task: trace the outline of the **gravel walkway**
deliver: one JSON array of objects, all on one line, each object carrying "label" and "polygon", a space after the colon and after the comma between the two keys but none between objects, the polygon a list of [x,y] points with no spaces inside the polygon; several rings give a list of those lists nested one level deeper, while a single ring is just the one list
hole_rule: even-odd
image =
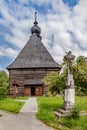
[{"label": "gravel walkway", "polygon": [[[40,121],[37,119],[36,118],[35,113],[36,115],[37,107],[36,102],[36,98],[29,98],[29,99],[25,104],[23,108],[21,109],[21,113],[17,114],[13,114],[2,111],[0,111],[0,113],[2,116],[0,118],[0,130],[53,130],[53,129],[45,125]],[[30,100],[32,101],[31,106],[30,104]],[[34,101],[35,103],[33,106]]]},{"label": "gravel walkway", "polygon": [[35,114],[38,110],[37,109],[37,104],[36,97],[29,97],[29,99],[28,99],[23,107],[20,112],[22,113],[27,112],[35,112]]}]

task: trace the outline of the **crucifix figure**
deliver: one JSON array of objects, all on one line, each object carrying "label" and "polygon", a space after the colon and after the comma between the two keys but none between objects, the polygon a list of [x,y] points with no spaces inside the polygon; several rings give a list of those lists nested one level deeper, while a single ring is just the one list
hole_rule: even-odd
[{"label": "crucifix figure", "polygon": [[70,51],[67,53],[67,56],[66,54],[64,58],[66,58],[64,59],[68,61],[68,74],[72,74],[72,61],[74,60],[75,56],[71,54],[73,53]]},{"label": "crucifix figure", "polygon": [[65,90],[64,101],[65,99],[63,107],[65,110],[69,110],[71,107],[72,109],[72,107],[75,103],[75,89],[73,76],[72,71],[72,61],[74,60],[75,56],[71,54],[73,53],[70,51],[66,53],[68,54],[64,56],[64,59],[67,61],[68,65],[68,73],[66,83]]}]

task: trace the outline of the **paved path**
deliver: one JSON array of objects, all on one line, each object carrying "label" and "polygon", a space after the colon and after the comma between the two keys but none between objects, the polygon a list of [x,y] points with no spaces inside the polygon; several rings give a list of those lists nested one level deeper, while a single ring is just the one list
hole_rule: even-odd
[{"label": "paved path", "polygon": [[[40,121],[37,119],[36,118],[35,113],[36,115],[37,108],[35,104],[34,105],[33,107],[34,100],[36,103],[36,98],[29,98],[31,99],[27,101],[24,106],[22,110],[21,109],[21,113],[17,114],[13,114],[2,111],[0,111],[0,114],[4,115],[0,117],[0,130],[53,130],[53,129],[45,125]],[[31,105],[27,103],[31,102],[30,101],[30,100],[32,101]],[[29,111],[32,110],[34,111]]]},{"label": "paved path", "polygon": [[20,112],[22,113],[27,112],[37,112],[37,104],[36,97],[30,97],[26,102],[24,106],[23,107]]}]

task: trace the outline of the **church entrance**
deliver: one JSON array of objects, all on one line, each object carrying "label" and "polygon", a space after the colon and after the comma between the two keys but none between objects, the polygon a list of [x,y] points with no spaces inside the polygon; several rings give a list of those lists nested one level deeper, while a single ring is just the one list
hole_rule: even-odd
[{"label": "church entrance", "polygon": [[24,89],[24,95],[26,96],[30,96],[30,90],[29,86],[25,86]]},{"label": "church entrance", "polygon": [[24,86],[24,95],[27,96],[42,96],[42,86],[38,86],[32,85],[34,86]]},{"label": "church entrance", "polygon": [[31,96],[35,96],[35,87],[31,87]]}]

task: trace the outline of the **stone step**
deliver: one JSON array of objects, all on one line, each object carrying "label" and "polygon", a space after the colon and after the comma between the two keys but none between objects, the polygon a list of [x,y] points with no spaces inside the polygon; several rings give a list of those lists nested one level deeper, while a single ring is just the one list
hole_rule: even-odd
[{"label": "stone step", "polygon": [[68,110],[58,109],[60,110],[55,110],[59,113],[65,115],[70,115],[71,112]]},{"label": "stone step", "polygon": [[54,113],[57,118],[68,116],[72,113],[68,110],[58,109],[60,110],[56,110]]},{"label": "stone step", "polygon": [[57,118],[65,117],[66,116],[56,111],[54,113]]}]

